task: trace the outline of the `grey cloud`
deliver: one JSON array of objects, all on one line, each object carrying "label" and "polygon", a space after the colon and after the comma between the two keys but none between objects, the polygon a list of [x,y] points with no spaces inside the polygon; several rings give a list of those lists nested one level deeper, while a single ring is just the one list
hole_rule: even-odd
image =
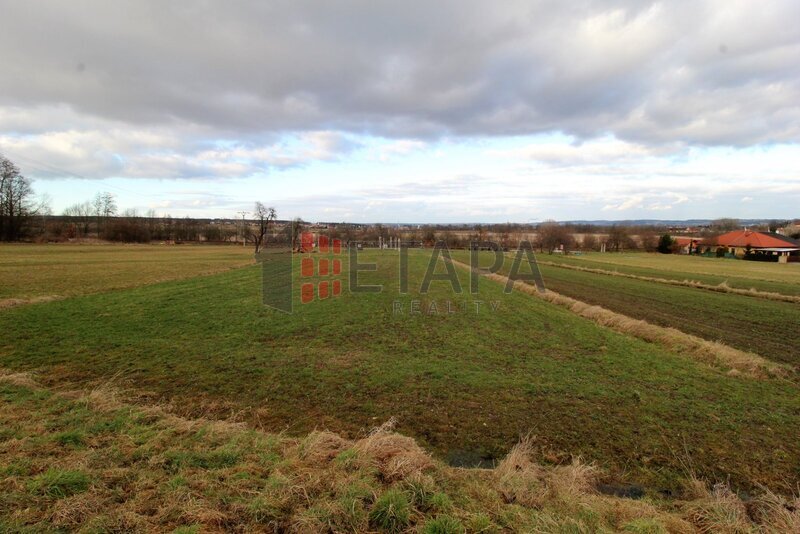
[{"label": "grey cloud", "polygon": [[[254,137],[290,131],[332,130],[400,137],[506,135],[561,131],[583,138],[609,133],[636,142],[749,145],[769,141],[797,141],[800,136],[800,31],[800,4],[791,0],[734,4],[722,1],[677,1],[666,4],[628,1],[534,2],[523,1],[493,2],[463,1],[382,3],[358,1],[340,2],[171,2],[35,1],[0,1],[5,26],[0,36],[0,106],[37,109],[42,113],[65,105],[77,114],[146,127],[200,128],[218,137]],[[0,107],[0,129],[10,129]]]}]

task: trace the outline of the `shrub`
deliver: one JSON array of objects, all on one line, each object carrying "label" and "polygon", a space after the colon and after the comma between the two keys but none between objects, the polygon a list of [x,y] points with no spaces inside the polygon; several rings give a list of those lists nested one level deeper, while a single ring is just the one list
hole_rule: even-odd
[{"label": "shrub", "polygon": [[664,254],[668,254],[672,252],[673,239],[671,238],[669,234],[665,234],[660,237],[657,248],[658,252]]},{"label": "shrub", "polygon": [[381,530],[387,532],[399,532],[403,530],[408,526],[410,519],[410,507],[408,499],[405,493],[396,489],[391,489],[378,498],[369,514],[370,523]]}]

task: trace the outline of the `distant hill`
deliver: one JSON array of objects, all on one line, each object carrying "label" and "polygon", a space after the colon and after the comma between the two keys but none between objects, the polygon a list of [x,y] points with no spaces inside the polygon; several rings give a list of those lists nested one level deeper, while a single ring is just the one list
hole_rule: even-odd
[{"label": "distant hill", "polygon": [[[580,220],[558,221],[565,224],[578,224],[602,226],[610,226],[616,224],[630,226],[710,226],[715,219],[698,219],[676,220],[642,219],[635,219],[631,220]],[[768,223],[770,219],[738,219],[742,226],[748,226]]]}]

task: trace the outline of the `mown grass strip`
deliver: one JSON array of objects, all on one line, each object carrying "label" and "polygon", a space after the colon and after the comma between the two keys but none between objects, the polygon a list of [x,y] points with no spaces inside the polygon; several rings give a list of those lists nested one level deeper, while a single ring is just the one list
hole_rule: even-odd
[{"label": "mown grass strip", "polygon": [[537,264],[590,273],[621,277],[643,281],[694,288],[723,293],[729,293],[766,299],[771,300],[795,303],[800,303],[800,295],[788,295],[776,292],[769,292],[758,290],[754,288],[746,289],[732,287],[724,281],[717,285],[713,285],[694,280],[682,280],[643,276],[624,272],[584,267],[571,264],[537,260]]},{"label": "mown grass strip", "polygon": [[732,287],[745,290],[754,289],[769,293],[777,293],[785,295],[800,296],[800,264],[783,264],[677,255],[668,255],[653,253],[589,253],[572,255],[539,255],[537,259],[543,259],[554,263],[565,264],[657,278],[698,281],[711,286],[716,286],[723,283]]},{"label": "mown grass strip", "polygon": [[[624,334],[631,335],[646,341],[661,344],[669,349],[683,354],[687,354],[702,362],[749,375],[756,378],[775,377],[786,378],[793,374],[788,367],[768,360],[758,355],[742,351],[718,342],[713,342],[685,333],[673,328],[654,325],[642,320],[629,317],[596,305],[592,305],[560,294],[551,290],[539,291],[533,286],[518,280],[514,282],[513,288],[563,307],[602,326],[607,327]],[[509,283],[509,277],[500,274],[481,272],[483,276],[504,284]],[[470,269],[470,265],[454,260],[450,260],[460,267]]]}]

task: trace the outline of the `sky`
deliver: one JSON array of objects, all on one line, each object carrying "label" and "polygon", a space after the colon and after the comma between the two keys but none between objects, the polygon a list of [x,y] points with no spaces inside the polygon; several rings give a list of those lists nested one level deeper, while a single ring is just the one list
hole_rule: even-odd
[{"label": "sky", "polygon": [[605,219],[800,218],[800,24],[800,3],[795,0],[551,1],[303,1],[81,1],[0,0],[4,30],[0,33],[0,153],[18,164],[38,194],[47,196],[55,214],[104,190],[114,194],[119,208],[190,217],[235,217],[259,201],[276,208],[279,218],[318,221],[450,223]]}]

